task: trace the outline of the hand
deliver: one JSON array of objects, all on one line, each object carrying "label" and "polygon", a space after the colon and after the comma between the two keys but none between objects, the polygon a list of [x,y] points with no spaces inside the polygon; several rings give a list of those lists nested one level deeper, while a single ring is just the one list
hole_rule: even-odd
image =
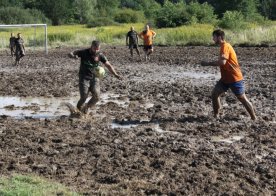
[{"label": "hand", "polygon": [[116,78],[120,80],[123,80],[123,77],[117,74],[118,75],[115,75]]},{"label": "hand", "polygon": [[208,66],[209,64],[209,62],[203,61],[202,60],[200,64],[202,65],[200,66]]},{"label": "hand", "polygon": [[75,58],[78,59],[78,56],[73,54],[72,52],[67,55],[71,58]]}]

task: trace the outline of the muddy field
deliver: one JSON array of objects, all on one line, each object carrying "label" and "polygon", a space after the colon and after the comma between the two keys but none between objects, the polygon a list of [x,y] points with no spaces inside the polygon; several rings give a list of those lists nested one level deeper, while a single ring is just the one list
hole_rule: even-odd
[{"label": "muddy field", "polygon": [[[275,134],[276,122],[276,47],[261,47],[235,48],[244,74],[246,85],[246,94],[255,107],[258,118],[255,122],[251,121],[245,110],[230,91],[222,97],[223,111],[219,119],[213,119],[210,94],[213,87],[220,76],[219,69],[215,67],[200,67],[199,62],[205,59],[216,59],[220,48],[214,47],[157,47],[150,61],[139,61],[137,56],[132,60],[126,47],[103,46],[102,49],[110,61],[124,78],[122,82],[108,74],[102,81],[101,88],[104,99],[85,118],[69,118],[69,111],[59,103],[56,109],[63,112],[52,112],[51,104],[67,100],[75,104],[78,97],[78,76],[79,60],[71,59],[66,56],[73,48],[59,48],[50,50],[48,56],[41,52],[29,51],[19,67],[12,66],[14,60],[2,50],[0,54],[0,97],[1,101],[0,116],[0,167],[1,175],[8,176],[13,173],[34,174],[58,181],[76,191],[89,195],[99,194],[114,195],[263,195],[276,195],[276,138]],[[19,105],[11,101],[15,99],[26,99],[26,105]],[[42,102],[33,103],[31,98],[42,99]],[[52,99],[50,104],[43,104],[45,99]],[[47,115],[36,115],[43,110]]]}]

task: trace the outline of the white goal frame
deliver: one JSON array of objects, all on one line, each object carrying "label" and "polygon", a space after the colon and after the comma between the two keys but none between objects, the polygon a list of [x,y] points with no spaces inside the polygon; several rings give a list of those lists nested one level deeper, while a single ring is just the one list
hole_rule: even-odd
[{"label": "white goal frame", "polygon": [[47,44],[48,46],[47,37],[47,24],[12,24],[10,25],[0,25],[0,28],[18,28],[33,27],[42,27],[40,26],[44,27],[44,35],[45,39],[44,43],[45,47],[45,53],[48,54],[48,48]]}]

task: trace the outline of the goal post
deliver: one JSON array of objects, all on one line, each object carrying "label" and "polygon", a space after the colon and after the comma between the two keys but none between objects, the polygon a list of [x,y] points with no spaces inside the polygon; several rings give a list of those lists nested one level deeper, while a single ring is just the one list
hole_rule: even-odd
[{"label": "goal post", "polygon": [[44,43],[45,53],[48,54],[48,49],[47,34],[47,24],[16,24],[4,25],[0,24],[0,28],[21,28],[34,27],[35,29],[35,34],[36,32],[36,27],[44,27]]}]

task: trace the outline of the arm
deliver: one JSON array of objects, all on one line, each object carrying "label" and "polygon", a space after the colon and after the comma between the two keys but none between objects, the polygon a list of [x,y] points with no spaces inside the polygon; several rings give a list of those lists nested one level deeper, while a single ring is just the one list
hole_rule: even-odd
[{"label": "arm", "polygon": [[152,32],[153,36],[154,39],[156,35],[156,34],[153,30]]},{"label": "arm", "polygon": [[78,51],[76,50],[76,51],[71,52],[67,55],[71,58],[75,58],[78,59]]},{"label": "arm", "polygon": [[216,66],[225,65],[227,60],[223,55],[220,57],[219,57],[218,61],[212,61],[210,62],[206,61],[202,61],[201,64],[203,66]]},{"label": "arm", "polygon": [[143,39],[142,33],[143,34],[142,32],[138,34],[139,38]]},{"label": "arm", "polygon": [[128,33],[126,36],[126,45],[128,45]]},{"label": "arm", "polygon": [[104,64],[109,71],[110,72],[116,77],[116,78],[121,80],[123,78],[119,75],[118,75],[114,68],[109,62],[110,61],[106,61]]},{"label": "arm", "polygon": [[138,39],[138,34],[136,34],[136,42],[138,46],[139,37]]}]

